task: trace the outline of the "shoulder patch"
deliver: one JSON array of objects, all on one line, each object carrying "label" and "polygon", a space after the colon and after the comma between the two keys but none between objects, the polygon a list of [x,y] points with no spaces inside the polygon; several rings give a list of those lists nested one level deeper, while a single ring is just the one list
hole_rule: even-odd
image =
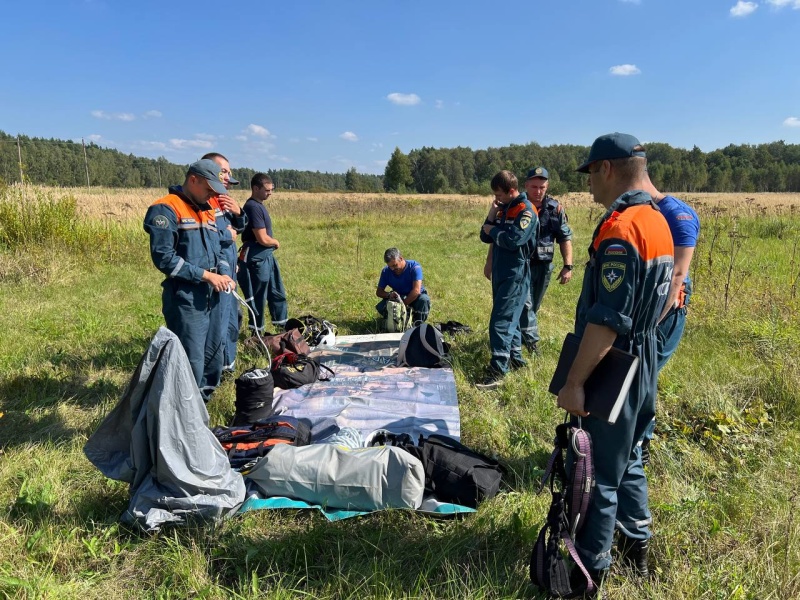
[{"label": "shoulder patch", "polygon": [[678,220],[693,220],[693,216],[687,213],[678,213],[675,218]]},{"label": "shoulder patch", "polygon": [[524,213],[520,220],[520,226],[523,230],[525,229],[530,225],[531,221],[531,215]]},{"label": "shoulder patch", "polygon": [[162,228],[168,228],[169,224],[167,217],[163,215],[156,215],[153,219],[152,223],[155,227]]},{"label": "shoulder patch", "polygon": [[612,244],[605,249],[604,255],[614,255],[618,256],[627,255],[627,250],[623,245],[617,244]]},{"label": "shoulder patch", "polygon": [[624,279],[626,268],[625,263],[615,262],[608,262],[603,264],[602,269],[601,277],[603,285],[608,292],[612,292],[618,288]]}]

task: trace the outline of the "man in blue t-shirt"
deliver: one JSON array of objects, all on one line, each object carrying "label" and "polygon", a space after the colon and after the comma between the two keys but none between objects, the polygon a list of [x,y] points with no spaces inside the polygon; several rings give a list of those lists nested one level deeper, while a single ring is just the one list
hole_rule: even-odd
[{"label": "man in blue t-shirt", "polygon": [[251,180],[251,198],[243,205],[248,222],[242,236],[243,245],[239,257],[238,281],[247,303],[255,315],[255,323],[249,323],[249,330],[264,333],[264,316],[267,307],[271,316],[273,326],[281,332],[287,320],[287,307],[286,294],[278,263],[273,254],[281,245],[274,237],[271,218],[264,202],[270,197],[275,187],[270,177],[263,173],[256,173]]},{"label": "man in blue t-shirt", "polygon": [[[388,317],[387,304],[389,300],[401,301],[412,310],[412,319],[414,323],[426,321],[430,310],[430,298],[422,284],[423,275],[421,266],[417,261],[404,259],[398,249],[393,247],[386,250],[384,254],[384,260],[387,266],[382,269],[375,295],[382,299],[376,306],[377,310],[384,318]],[[388,292],[386,288],[391,288]]]},{"label": "man in blue t-shirt", "polygon": [[[692,291],[692,283],[688,273],[700,230],[700,223],[698,215],[689,205],[673,196],[661,193],[650,183],[649,189],[645,189],[653,198],[658,208],[667,221],[673,239],[674,253],[674,265],[667,302],[661,314],[658,327],[657,366],[659,373],[677,348],[685,328],[687,309]],[[649,445],[654,433],[655,417],[645,431],[641,443],[643,464],[648,464],[650,457]]]}]

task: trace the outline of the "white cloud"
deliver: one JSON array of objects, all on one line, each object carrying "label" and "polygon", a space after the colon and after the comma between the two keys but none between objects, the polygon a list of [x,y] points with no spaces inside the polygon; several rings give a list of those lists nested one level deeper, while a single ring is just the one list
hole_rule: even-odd
[{"label": "white cloud", "polygon": [[254,124],[249,124],[246,129],[246,131],[255,136],[264,138],[273,137],[269,130],[264,127],[260,125]]},{"label": "white cloud", "polygon": [[733,17],[743,17],[748,15],[754,12],[758,8],[758,4],[754,2],[739,0],[735,6],[730,9],[730,15]]},{"label": "white cloud", "polygon": [[137,141],[132,144],[133,148],[136,149],[164,151],[168,149],[167,143],[155,141],[150,141],[140,140],[142,141]]},{"label": "white cloud", "polygon": [[197,139],[202,140],[215,141],[218,137],[212,134],[201,133],[197,133],[194,137]]},{"label": "white cloud", "polygon": [[438,98],[435,102],[435,108],[439,109],[443,108],[444,104],[442,100],[438,100]]},{"label": "white cloud", "polygon": [[398,93],[397,92],[388,94],[386,98],[391,102],[397,105],[408,106],[416,105],[420,103],[421,99],[418,95],[413,93],[409,94]]},{"label": "white cloud", "polygon": [[193,149],[210,149],[213,145],[211,141],[198,139],[190,140],[173,138],[169,140],[169,144],[172,148],[180,150]]},{"label": "white cloud", "polygon": [[300,141],[300,139],[296,137],[292,137],[287,140],[291,143],[299,143]]},{"label": "white cloud", "polygon": [[152,118],[159,118],[163,116],[161,112],[157,110],[148,110],[150,111],[146,111],[143,115],[143,118],[147,119]]},{"label": "white cloud", "polygon": [[616,76],[629,76],[641,74],[641,70],[635,65],[631,64],[623,64],[621,65],[612,66],[609,70],[610,74]]},{"label": "white cloud", "polygon": [[374,164],[379,167],[384,168],[385,168],[388,163],[388,160],[374,160],[373,163]]},{"label": "white cloud", "polygon": [[96,118],[106,120],[119,120],[128,122],[136,119],[135,115],[128,113],[109,113],[105,111],[101,110],[91,110],[91,115]]},{"label": "white cloud", "polygon": [[776,9],[780,9],[786,6],[790,6],[792,8],[796,10],[800,9],[800,0],[766,0],[768,4],[773,5]]},{"label": "white cloud", "polygon": [[236,138],[235,139],[239,141],[243,141],[243,142],[248,140],[248,137],[245,135],[238,135],[234,137]]},{"label": "white cloud", "polygon": [[306,140],[312,142],[318,142],[318,138],[314,137],[307,137]]},{"label": "white cloud", "polygon": [[97,143],[101,141],[102,137],[100,134],[92,134],[88,136],[87,135],[87,139],[93,142]]},{"label": "white cloud", "polygon": [[358,137],[354,132],[349,131],[345,131],[339,136],[341,139],[352,142],[357,142],[359,138]]},{"label": "white cloud", "polygon": [[790,117],[786,119],[785,119],[783,123],[784,126],[793,127],[800,127],[800,118],[796,117]]}]

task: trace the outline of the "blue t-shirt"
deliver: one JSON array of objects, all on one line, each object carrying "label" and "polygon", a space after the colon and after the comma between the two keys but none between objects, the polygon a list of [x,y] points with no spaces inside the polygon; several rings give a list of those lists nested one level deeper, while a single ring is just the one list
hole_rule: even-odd
[{"label": "blue t-shirt", "polygon": [[268,236],[273,238],[272,221],[266,206],[250,197],[245,204],[243,209],[247,217],[248,222],[247,226],[242,234],[242,242],[255,242],[256,239],[252,229],[265,229]]},{"label": "blue t-shirt", "polygon": [[[379,290],[390,286],[394,292],[395,291],[402,296],[408,295],[412,290],[415,281],[421,281],[423,277],[422,267],[419,263],[413,260],[406,260],[406,267],[400,275],[395,275],[387,265],[382,269],[378,285]],[[421,287],[421,292],[425,291],[424,287]]]},{"label": "blue t-shirt", "polygon": [[[686,203],[668,194],[656,204],[667,221],[673,240],[673,246],[678,247],[696,247],[700,229],[700,222],[697,213]],[[684,282],[687,294],[691,292],[691,281],[688,272]]]}]

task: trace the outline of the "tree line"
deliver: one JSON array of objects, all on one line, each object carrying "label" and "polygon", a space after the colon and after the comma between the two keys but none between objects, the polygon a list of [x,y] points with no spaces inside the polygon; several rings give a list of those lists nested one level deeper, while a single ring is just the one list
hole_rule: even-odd
[{"label": "tree line", "polygon": [[[494,174],[503,169],[510,170],[522,180],[529,169],[541,165],[548,169],[550,176],[550,191],[554,194],[588,190],[587,177],[574,171],[588,156],[589,146],[565,145],[541,146],[535,143],[472,151],[469,147],[445,148],[422,147],[405,154],[397,147],[387,164],[384,175],[385,190],[402,192],[490,194],[489,182]],[[650,143],[646,145],[649,175],[658,188],[674,192],[800,192],[800,145],[780,141],[758,145],[732,145],[706,153],[695,146],[690,150],[672,147],[664,143]]]},{"label": "tree line", "polygon": [[[393,152],[383,175],[362,174],[351,168],[345,174],[287,169],[270,169],[265,171],[281,189],[374,192],[384,190],[392,192],[490,194],[489,182],[494,174],[503,169],[511,170],[522,180],[530,168],[543,164],[550,172],[550,189],[553,194],[588,190],[586,177],[574,171],[588,156],[589,146],[563,145],[529,144],[474,150],[468,147],[446,148],[421,147],[405,154],[398,147]],[[71,187],[87,185],[87,166],[89,185],[111,187],[164,187],[182,182],[188,165],[175,164],[162,157],[156,159],[139,157],[95,144],[24,136],[14,137],[0,131],[0,183],[20,182],[20,153],[23,178],[31,183]],[[657,187],[671,192],[800,192],[800,145],[779,141],[760,145],[731,145],[706,153],[695,146],[690,150],[672,147],[663,143],[646,144],[650,175]],[[234,168],[232,172],[246,190],[256,170],[251,168]]]},{"label": "tree line", "polygon": [[[20,171],[25,181],[36,184],[70,187],[87,186],[87,167],[89,185],[120,188],[151,187],[166,187],[183,182],[188,165],[175,164],[162,157],[156,159],[140,157],[100,146],[92,142],[85,145],[79,142],[23,136],[19,135],[19,148],[17,138],[0,131],[0,183],[12,184],[20,181]],[[328,173],[290,169],[270,169],[263,172],[270,176],[277,187],[287,189],[331,191],[342,190],[371,192],[383,190],[383,177],[379,175],[361,174],[352,169],[346,173]],[[234,177],[240,181],[242,188],[249,189],[250,180],[257,170],[250,168],[232,168]]]}]

